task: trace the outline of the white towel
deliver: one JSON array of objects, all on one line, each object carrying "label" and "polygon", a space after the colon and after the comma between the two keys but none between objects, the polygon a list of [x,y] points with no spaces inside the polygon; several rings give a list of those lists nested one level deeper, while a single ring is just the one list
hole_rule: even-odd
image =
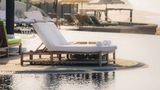
[{"label": "white towel", "polygon": [[111,41],[109,40],[104,40],[103,42],[103,46],[111,46]]},{"label": "white towel", "polygon": [[103,45],[104,44],[100,41],[97,41],[96,44],[97,47],[102,47]]}]

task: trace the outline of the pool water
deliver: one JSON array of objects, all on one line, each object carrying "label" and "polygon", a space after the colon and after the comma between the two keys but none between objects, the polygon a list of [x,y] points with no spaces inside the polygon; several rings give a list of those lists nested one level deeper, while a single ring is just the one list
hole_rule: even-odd
[{"label": "pool water", "polygon": [[[113,45],[117,45],[118,49],[117,50],[116,57],[119,58],[138,61],[143,63],[147,65],[147,67],[137,68],[133,69],[117,70],[113,72],[108,72],[109,74],[105,75],[106,72],[94,72],[74,73],[67,74],[65,73],[57,74],[51,73],[53,74],[22,74],[4,75],[0,75],[0,90],[33,90],[160,90],[160,41],[160,37],[155,35],[151,35],[129,34],[109,33],[91,32],[93,33],[87,32],[77,32],[79,33],[72,31],[63,31],[64,36],[65,36],[68,41],[91,41],[106,40],[111,40]],[[33,43],[34,39],[32,40],[29,41]],[[8,77],[6,78],[4,80],[4,77]],[[30,49],[29,45],[28,46]]]},{"label": "pool water", "polygon": [[110,86],[114,81],[115,76],[115,72],[95,72],[93,73],[74,73],[66,74],[68,73],[54,74],[23,74],[5,75],[0,75],[0,90],[88,90],[86,89],[93,90],[103,90]]}]

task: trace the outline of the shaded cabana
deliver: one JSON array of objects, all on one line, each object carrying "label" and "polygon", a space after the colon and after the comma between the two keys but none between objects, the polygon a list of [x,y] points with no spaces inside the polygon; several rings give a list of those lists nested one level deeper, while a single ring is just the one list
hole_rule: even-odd
[{"label": "shaded cabana", "polygon": [[118,11],[116,10],[121,11],[121,10],[125,11],[129,11],[130,13],[130,22],[132,22],[132,14],[133,10],[132,9],[118,8],[107,8],[107,4],[124,4],[126,3],[120,0],[100,0],[96,1],[92,0],[94,1],[90,1],[89,4],[100,5],[104,5],[105,3],[106,7],[105,10],[101,10],[89,9],[84,10],[87,12],[92,11],[94,11],[95,14],[95,16],[97,12],[105,12],[105,20],[108,21],[108,11],[114,11],[112,10]]}]

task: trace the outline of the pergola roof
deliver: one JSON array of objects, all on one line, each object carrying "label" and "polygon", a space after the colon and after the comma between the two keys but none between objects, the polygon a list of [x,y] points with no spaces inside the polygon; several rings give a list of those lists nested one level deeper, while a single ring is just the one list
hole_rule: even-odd
[{"label": "pergola roof", "polygon": [[78,4],[84,2],[89,2],[91,0],[61,0],[61,2],[60,0],[61,4]]},{"label": "pergola roof", "polygon": [[102,0],[94,1],[95,0],[91,1],[88,3],[93,4],[123,4],[126,3],[120,0]]}]

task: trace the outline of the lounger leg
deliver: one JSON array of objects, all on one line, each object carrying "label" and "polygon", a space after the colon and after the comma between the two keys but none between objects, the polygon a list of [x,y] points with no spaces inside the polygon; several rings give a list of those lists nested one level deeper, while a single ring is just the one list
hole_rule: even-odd
[{"label": "lounger leg", "polygon": [[51,53],[50,55],[50,59],[53,64],[53,54]]},{"label": "lounger leg", "polygon": [[113,54],[113,61],[114,59],[113,64],[116,64],[116,60],[115,62],[116,58],[115,55],[116,55],[114,51]]},{"label": "lounger leg", "polygon": [[113,78],[115,78],[115,72],[113,72]]},{"label": "lounger leg", "polygon": [[6,51],[6,56],[9,57],[9,48],[7,48]]},{"label": "lounger leg", "polygon": [[99,65],[101,68],[102,64],[102,53],[99,53]]},{"label": "lounger leg", "polygon": [[22,43],[20,43],[19,48],[19,55],[21,55],[22,51]]},{"label": "lounger leg", "polygon": [[42,55],[40,53],[39,56],[40,60],[42,57]]},{"label": "lounger leg", "polygon": [[67,54],[67,58],[69,61],[70,57],[70,54]]},{"label": "lounger leg", "polygon": [[107,64],[109,64],[109,56],[107,52],[106,57]]},{"label": "lounger leg", "polygon": [[22,67],[23,65],[23,53],[21,53],[21,60],[20,61]]},{"label": "lounger leg", "polygon": [[30,56],[29,54],[30,62],[31,66],[33,64],[32,59],[33,61],[33,51],[30,51]]},{"label": "lounger leg", "polygon": [[58,54],[58,58],[61,62],[62,58],[61,60],[61,54]]}]

